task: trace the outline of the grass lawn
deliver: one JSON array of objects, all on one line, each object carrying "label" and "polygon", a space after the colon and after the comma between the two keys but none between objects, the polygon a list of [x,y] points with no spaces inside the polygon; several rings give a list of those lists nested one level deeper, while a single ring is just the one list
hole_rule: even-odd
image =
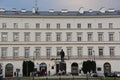
[{"label": "grass lawn", "polygon": [[[39,79],[34,79],[37,80],[87,80],[86,78],[52,78],[48,79],[46,78],[43,78]],[[120,80],[120,78],[89,78],[88,80],[116,80]]]},{"label": "grass lawn", "polygon": [[[120,78],[111,78],[113,77],[105,78],[100,77],[94,78],[88,78],[90,79],[82,78],[38,78],[40,77],[34,79],[35,80],[120,80]],[[28,77],[30,78],[6,78],[2,80],[34,80],[32,78]]]}]

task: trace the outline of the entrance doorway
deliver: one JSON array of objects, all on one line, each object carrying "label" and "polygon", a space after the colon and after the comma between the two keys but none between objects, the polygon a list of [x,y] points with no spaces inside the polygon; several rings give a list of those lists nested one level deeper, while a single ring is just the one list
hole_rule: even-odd
[{"label": "entrance doorway", "polygon": [[0,63],[0,74],[2,74],[2,65]]},{"label": "entrance doorway", "polygon": [[5,68],[5,77],[13,77],[13,65],[10,63],[8,63]]},{"label": "entrance doorway", "polygon": [[58,64],[56,64],[56,74],[58,74],[60,69],[60,65]]},{"label": "entrance doorway", "polygon": [[110,63],[105,63],[104,66],[104,74],[111,73],[111,67]]},{"label": "entrance doorway", "polygon": [[72,63],[71,68],[71,74],[74,75],[78,75],[78,64],[76,63]]},{"label": "entrance doorway", "polygon": [[46,76],[47,74],[47,64],[45,63],[41,63],[40,66],[40,76]]}]

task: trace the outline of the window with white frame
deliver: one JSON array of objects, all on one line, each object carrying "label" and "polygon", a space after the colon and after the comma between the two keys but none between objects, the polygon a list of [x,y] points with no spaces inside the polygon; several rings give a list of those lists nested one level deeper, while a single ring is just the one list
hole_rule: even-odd
[{"label": "window with white frame", "polygon": [[24,23],[25,29],[28,29],[29,27],[29,23]]},{"label": "window with white frame", "polygon": [[77,25],[77,29],[81,29],[81,23],[78,23]]},{"label": "window with white frame", "polygon": [[13,58],[17,58],[19,55],[19,48],[17,47],[15,48],[13,48]]},{"label": "window with white frame", "polygon": [[13,27],[15,28],[18,28],[18,23],[13,23]]},{"label": "window with white frame", "polygon": [[93,54],[93,49],[92,48],[88,48],[88,56],[92,56]]},{"label": "window with white frame", "polygon": [[109,50],[110,56],[114,56],[115,55],[114,48],[115,47],[110,47]]},{"label": "window with white frame", "polygon": [[103,41],[103,33],[98,33],[98,41]]},{"label": "window with white frame", "polygon": [[7,23],[2,23],[2,28],[7,28]]},{"label": "window with white frame", "polygon": [[120,40],[120,31],[119,33],[119,42]]},{"label": "window with white frame", "polygon": [[67,41],[72,41],[72,34],[71,33],[67,33]]},{"label": "window with white frame", "polygon": [[60,23],[55,24],[57,25],[57,29],[60,29]]},{"label": "window with white frame", "polygon": [[51,56],[51,48],[46,48],[46,56],[49,57]]},{"label": "window with white frame", "polygon": [[51,33],[46,33],[46,40],[47,42],[51,41]]},{"label": "window with white frame", "polygon": [[67,29],[70,29],[71,28],[71,24],[69,23],[67,23]]},{"label": "window with white frame", "polygon": [[78,57],[81,56],[82,56],[83,52],[83,48],[82,47],[78,47],[77,49],[77,53]]},{"label": "window with white frame", "polygon": [[36,29],[39,29],[40,27],[40,23],[36,23]]},{"label": "window with white frame", "polygon": [[113,28],[113,23],[109,23],[109,27],[110,29]]},{"label": "window with white frame", "polygon": [[56,33],[56,41],[59,42],[61,41],[61,33]]},{"label": "window with white frame", "polygon": [[57,53],[57,56],[60,56],[61,47],[57,47],[56,49]]},{"label": "window with white frame", "polygon": [[14,42],[18,42],[19,40],[19,33],[13,33],[13,40]]},{"label": "window with white frame", "polygon": [[72,54],[72,48],[70,47],[67,48],[67,54],[69,58]]},{"label": "window with white frame", "polygon": [[50,23],[47,23],[46,26],[47,29],[50,29]]},{"label": "window with white frame", "polygon": [[98,28],[101,29],[102,27],[102,23],[98,23]]},{"label": "window with white frame", "polygon": [[2,42],[7,42],[8,40],[8,33],[7,32],[3,32],[1,36],[2,41],[1,39]]},{"label": "window with white frame", "polygon": [[88,29],[91,29],[92,25],[91,23],[88,23]]},{"label": "window with white frame", "polygon": [[6,58],[7,56],[7,47],[2,47],[1,50],[1,56],[2,58]]},{"label": "window with white frame", "polygon": [[93,41],[93,34],[92,33],[88,33],[88,41]]},{"label": "window with white frame", "polygon": [[41,41],[40,34],[42,33],[37,32],[39,33],[35,33],[35,40],[36,42],[40,42]]},{"label": "window with white frame", "polygon": [[114,41],[114,33],[109,33],[109,41]]},{"label": "window with white frame", "polygon": [[36,58],[40,56],[41,49],[38,47],[35,48],[35,53],[36,55],[35,56]]},{"label": "window with white frame", "polygon": [[99,56],[103,56],[104,52],[103,54],[103,48],[99,48],[98,52],[99,50]]},{"label": "window with white frame", "polygon": [[82,41],[82,33],[77,33],[77,40],[78,42]]},{"label": "window with white frame", "polygon": [[25,58],[29,58],[30,52],[30,48],[25,48],[24,51],[25,52],[24,55]]},{"label": "window with white frame", "polygon": [[24,33],[24,40],[25,42],[29,42],[30,40],[30,33]]}]

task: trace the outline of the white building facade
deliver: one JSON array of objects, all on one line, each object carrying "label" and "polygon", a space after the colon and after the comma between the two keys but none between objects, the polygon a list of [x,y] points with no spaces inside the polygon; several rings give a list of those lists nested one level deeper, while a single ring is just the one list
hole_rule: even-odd
[{"label": "white building facade", "polygon": [[23,61],[33,60],[34,57],[34,61],[35,67],[39,72],[40,70],[40,66],[41,64],[45,64],[46,68],[46,73],[50,72],[51,75],[58,73],[59,69],[60,56],[59,53],[62,48],[65,53],[66,73],[67,74],[74,72],[72,65],[76,64],[77,69],[75,69],[79,75],[81,68],[82,70],[82,65],[83,61],[90,60],[95,60],[96,62],[97,69],[96,69],[98,73],[110,72],[115,71],[119,71],[120,69],[120,52],[120,16],[119,11],[115,11],[111,12],[107,11],[104,13],[98,11],[94,12],[86,12],[82,13],[75,11],[77,12],[53,12],[41,12],[35,13],[24,11],[26,12],[10,11],[3,11],[1,12],[0,13],[0,63],[2,67],[2,72],[5,78],[6,76],[7,71],[6,69],[8,64],[8,66],[12,65],[13,69],[11,72],[13,77],[15,71],[16,73],[16,69],[19,69],[19,76],[22,76],[22,69]]}]

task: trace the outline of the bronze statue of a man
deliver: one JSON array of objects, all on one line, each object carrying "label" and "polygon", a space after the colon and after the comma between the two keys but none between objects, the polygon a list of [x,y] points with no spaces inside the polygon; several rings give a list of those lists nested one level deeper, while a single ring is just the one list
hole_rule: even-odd
[{"label": "bronze statue of a man", "polygon": [[64,58],[65,54],[63,50],[63,48],[60,53],[61,58],[61,62],[64,62]]}]

